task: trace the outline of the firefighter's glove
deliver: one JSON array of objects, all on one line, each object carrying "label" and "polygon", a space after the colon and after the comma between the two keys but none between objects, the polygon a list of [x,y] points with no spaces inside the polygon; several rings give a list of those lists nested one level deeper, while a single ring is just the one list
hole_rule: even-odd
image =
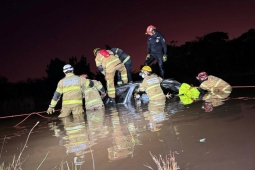
[{"label": "firefighter's glove", "polygon": [[146,59],[147,60],[150,58],[150,54],[147,54]]},{"label": "firefighter's glove", "polygon": [[51,114],[55,112],[55,108],[51,106],[50,105],[47,111],[48,114]]},{"label": "firefighter's glove", "polygon": [[163,62],[166,62],[167,60],[167,55],[165,53],[163,56]]}]

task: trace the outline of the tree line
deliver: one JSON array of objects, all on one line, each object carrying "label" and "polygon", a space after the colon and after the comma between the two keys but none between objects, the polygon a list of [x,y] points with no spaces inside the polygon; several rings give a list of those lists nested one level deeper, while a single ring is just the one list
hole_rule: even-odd
[{"label": "tree line", "polygon": [[[196,37],[195,39],[178,46],[176,41],[172,41],[168,43],[168,60],[164,63],[165,69],[165,74],[166,78],[173,78],[180,82],[184,82],[192,84],[198,83],[195,78],[198,73],[202,71],[205,71],[212,75],[220,77],[232,84],[238,85],[242,83],[246,83],[246,85],[255,83],[255,73],[253,60],[255,56],[255,29],[251,29],[237,37],[230,40],[227,32],[213,32],[200,37]],[[0,91],[3,97],[0,98],[0,115],[18,113],[30,111],[39,111],[47,108],[48,105],[56,88],[58,81],[64,77],[62,69],[65,64],[68,63],[74,66],[74,73],[78,75],[87,74],[92,79],[96,79],[100,81],[105,85],[104,76],[99,72],[93,73],[90,68],[90,63],[87,62],[87,58],[83,54],[80,58],[72,57],[66,62],[58,58],[52,59],[46,69],[47,76],[42,78],[29,79],[15,83],[8,82],[8,78],[0,76]],[[133,72],[133,80],[137,81],[142,79],[139,76],[139,72]],[[157,64],[153,63],[151,66],[155,73],[159,74],[159,69]]]}]

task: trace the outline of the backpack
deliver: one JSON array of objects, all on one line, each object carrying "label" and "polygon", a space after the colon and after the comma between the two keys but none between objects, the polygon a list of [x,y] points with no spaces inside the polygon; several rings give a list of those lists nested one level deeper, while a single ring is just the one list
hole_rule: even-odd
[{"label": "backpack", "polygon": [[103,58],[108,58],[110,55],[110,53],[104,49],[102,50],[100,50],[99,53],[101,55],[105,57]]}]

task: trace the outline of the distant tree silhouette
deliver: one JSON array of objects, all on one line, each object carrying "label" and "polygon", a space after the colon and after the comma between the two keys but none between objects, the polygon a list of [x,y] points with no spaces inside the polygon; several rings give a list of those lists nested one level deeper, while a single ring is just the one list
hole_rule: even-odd
[{"label": "distant tree silhouette", "polygon": [[[92,73],[90,69],[90,65],[87,61],[87,58],[82,55],[79,62],[77,62],[77,58],[76,57],[71,59],[73,63],[74,69],[74,73],[77,75],[86,74],[88,75],[90,79],[94,79],[95,76],[94,73]],[[70,60],[69,58],[69,63],[71,63]],[[76,62],[73,62],[74,61]]]},{"label": "distant tree silhouette", "polygon": [[47,72],[47,79],[49,79],[49,80],[54,82],[55,83],[56,83],[61,79],[64,77],[63,68],[63,67],[66,63],[66,62],[61,60],[57,58],[53,59],[55,60],[51,60],[49,65],[47,65],[46,74]]}]

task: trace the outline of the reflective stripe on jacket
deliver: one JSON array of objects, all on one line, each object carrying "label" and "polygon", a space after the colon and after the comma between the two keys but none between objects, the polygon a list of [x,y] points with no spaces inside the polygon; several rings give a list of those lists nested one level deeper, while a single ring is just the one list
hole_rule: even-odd
[{"label": "reflective stripe on jacket", "polygon": [[[62,100],[62,105],[63,107],[68,106],[73,107],[82,105],[82,90],[87,88],[89,85],[90,81],[87,81],[85,78],[77,76],[72,73],[67,73],[69,74],[66,74],[65,78],[61,79],[58,83],[56,91],[54,95],[55,97],[55,94],[60,94],[58,95],[59,97],[63,94]],[[55,107],[56,103],[57,105],[58,100],[57,100],[53,97],[52,101],[51,102],[51,106]]]},{"label": "reflective stripe on jacket", "polygon": [[88,107],[89,107],[100,104],[103,105],[103,103],[100,95],[99,92],[102,88],[103,87],[101,83],[101,82],[94,80],[92,80],[94,84],[94,86],[90,88],[88,88],[84,91],[85,97],[85,106]]},{"label": "reflective stripe on jacket", "polygon": [[217,77],[210,75],[207,80],[201,83],[200,88],[201,88],[208,91],[212,92],[223,91],[226,93],[231,93],[232,89],[232,88],[228,83],[221,79]]},{"label": "reflective stripe on jacket", "polygon": [[145,77],[141,84],[140,83],[139,91],[144,91],[146,92],[149,99],[150,100],[156,100],[165,98],[165,96],[161,88],[160,83],[162,82],[162,78],[159,77],[155,74],[151,74],[153,75],[145,76]]},{"label": "reflective stripe on jacket", "polygon": [[121,63],[120,59],[113,55],[110,55],[110,56],[106,58],[99,54],[98,54],[95,59],[96,65],[97,67],[101,65],[103,67],[104,71],[110,70],[116,66],[117,65]]}]

